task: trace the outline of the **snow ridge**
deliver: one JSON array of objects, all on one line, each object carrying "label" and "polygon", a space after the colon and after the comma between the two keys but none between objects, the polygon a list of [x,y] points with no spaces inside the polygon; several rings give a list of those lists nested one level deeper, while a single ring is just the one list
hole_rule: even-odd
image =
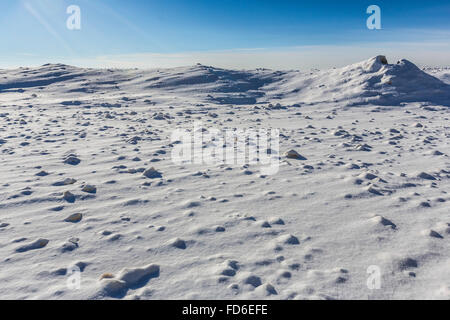
[{"label": "snow ridge", "polygon": [[275,102],[287,105],[303,104],[336,103],[347,106],[355,106],[372,104],[397,106],[403,103],[422,102],[446,106],[450,106],[450,85],[420,69],[410,61],[403,59],[394,64],[389,64],[385,56],[380,55],[345,67],[316,72],[284,71],[276,71],[264,69],[248,70],[230,70],[201,65],[164,69],[143,70],[93,69],[85,69],[59,64],[47,64],[38,68],[24,68],[0,71],[0,92],[19,92],[38,87],[45,91],[54,91],[57,87],[60,92],[68,94],[78,93],[97,93],[117,88],[150,92],[177,94],[177,96],[189,96],[206,103],[243,105]]}]

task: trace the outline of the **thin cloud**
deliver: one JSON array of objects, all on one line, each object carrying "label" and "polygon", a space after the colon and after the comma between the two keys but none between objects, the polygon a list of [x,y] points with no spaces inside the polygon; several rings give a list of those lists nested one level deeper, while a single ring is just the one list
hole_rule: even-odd
[{"label": "thin cloud", "polygon": [[83,67],[118,68],[139,68],[143,69],[176,67],[191,65],[198,63],[232,69],[245,69],[266,68],[282,70],[290,69],[309,70],[313,68],[325,69],[335,67],[339,67],[367,59],[380,54],[386,55],[390,63],[394,63],[400,59],[405,58],[420,66],[450,66],[450,43],[433,41],[429,42],[405,42],[401,43],[388,41],[379,43],[371,42],[348,45],[315,45],[273,48],[247,48],[229,50],[170,53],[143,53],[104,55],[89,57],[72,58],[62,57],[35,57],[28,59],[23,58],[24,64],[17,60],[15,65],[25,65],[30,66],[30,60],[34,66],[48,62],[63,63]]},{"label": "thin cloud", "polygon": [[250,69],[261,67],[275,69],[296,69],[327,68],[344,66],[380,54],[385,54],[392,63],[403,58],[410,60],[419,65],[429,65],[450,66],[450,44],[446,43],[399,43],[387,42],[385,43],[371,43],[355,45],[309,46],[263,49],[244,49],[217,51],[175,53],[171,54],[151,53],[142,53],[115,55],[105,55],[96,57],[92,59],[82,59],[77,62],[83,65],[94,67],[139,68],[152,68],[184,66],[199,63],[225,68]]}]

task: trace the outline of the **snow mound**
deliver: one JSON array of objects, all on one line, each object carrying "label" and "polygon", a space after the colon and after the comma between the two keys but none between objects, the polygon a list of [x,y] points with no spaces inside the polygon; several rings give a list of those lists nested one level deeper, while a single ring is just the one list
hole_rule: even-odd
[{"label": "snow mound", "polygon": [[46,64],[38,68],[21,68],[9,71],[8,71],[6,79],[8,80],[0,82],[0,92],[22,90],[29,88],[40,87],[46,87],[53,84],[63,84],[77,78],[82,77],[84,73],[83,69],[78,68],[62,64]]},{"label": "snow mound", "polygon": [[233,70],[223,69],[199,64],[194,66],[154,71],[145,78],[145,89],[155,90],[156,89],[179,93],[191,93],[196,94],[201,97],[206,101],[218,104],[255,104],[260,98],[264,97],[265,93],[262,88],[267,85],[281,80],[284,73],[261,69],[255,70]]},{"label": "snow mound", "polygon": [[338,69],[327,70],[313,74],[292,73],[282,86],[272,85],[267,88],[269,95],[281,97],[284,103],[296,103],[300,102],[311,103],[334,102],[349,105],[364,105],[368,104],[387,105],[397,105],[410,102],[426,102],[443,105],[450,106],[450,86],[420,69],[410,61],[403,59],[394,64],[388,64],[386,56],[377,56],[370,59]]}]

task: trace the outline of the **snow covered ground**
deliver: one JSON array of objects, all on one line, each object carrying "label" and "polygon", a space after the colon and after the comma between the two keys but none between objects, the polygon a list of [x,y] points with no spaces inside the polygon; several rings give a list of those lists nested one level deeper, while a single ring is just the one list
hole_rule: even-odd
[{"label": "snow covered ground", "polygon": [[[180,68],[153,70],[110,70],[84,69],[56,64],[0,71],[0,298],[7,299],[450,299],[450,293],[450,129],[450,69],[420,69],[406,59],[389,65],[383,56],[379,56],[344,68],[321,71],[226,70],[200,65]],[[193,127],[194,121],[201,121],[206,128],[229,129],[280,129],[279,171],[272,175],[261,175],[258,165],[230,165],[174,164],[171,154],[174,146],[171,136],[174,130]],[[295,160],[284,155],[289,150],[296,150],[304,158]]]}]

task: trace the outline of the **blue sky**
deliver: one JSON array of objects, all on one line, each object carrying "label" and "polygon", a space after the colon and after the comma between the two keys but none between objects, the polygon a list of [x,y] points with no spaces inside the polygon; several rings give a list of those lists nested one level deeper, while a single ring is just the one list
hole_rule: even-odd
[{"label": "blue sky", "polygon": [[[199,62],[229,67],[277,67],[281,68],[324,67],[343,64],[352,59],[364,59],[387,51],[395,58],[407,57],[423,64],[450,64],[450,2],[430,0],[388,1],[330,1],[326,0],[308,1],[227,0],[215,1],[191,0],[138,1],[127,0],[1,0],[0,5],[0,32],[2,45],[0,49],[0,67],[34,65],[49,62],[60,62],[91,66],[133,66],[144,67],[181,65]],[[381,9],[382,30],[368,30],[366,26],[366,7],[376,3]],[[66,25],[67,15],[66,8],[70,5],[78,5],[81,9],[81,30],[67,30]]]}]

